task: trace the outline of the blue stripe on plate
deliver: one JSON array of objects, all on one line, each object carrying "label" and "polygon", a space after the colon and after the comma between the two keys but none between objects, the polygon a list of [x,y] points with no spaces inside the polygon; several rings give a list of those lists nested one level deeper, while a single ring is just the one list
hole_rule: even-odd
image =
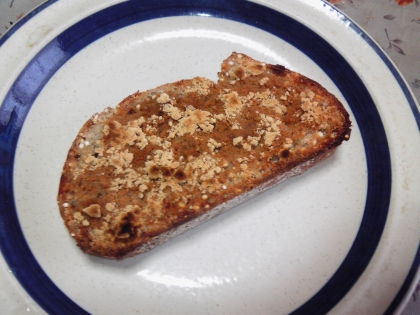
[{"label": "blue stripe on plate", "polygon": [[[415,100],[403,78],[400,73],[386,54],[367,34],[350,19],[341,13],[342,14],[341,18],[344,22],[349,23],[350,27],[373,49],[385,64],[394,76],[403,92],[410,107],[419,130],[420,130],[420,114]],[[409,288],[412,283],[420,265],[420,243],[415,257],[405,280],[393,301],[383,315],[392,315],[406,295]],[[331,9],[338,12],[338,10],[330,4]]]},{"label": "blue stripe on plate", "polygon": [[324,314],[330,310],[341,300],[354,284],[365,269],[376,249],[387,218],[392,180],[389,149],[384,128],[372,98],[356,73],[340,54],[327,42],[311,30],[289,17],[269,8],[253,3],[236,0],[227,2],[223,0],[180,1],[165,0],[161,1],[133,1],[121,3],[98,12],[77,23],[61,34],[44,48],[27,66],[9,91],[0,110],[0,189],[1,193],[0,210],[0,245],[4,256],[18,279],[31,296],[48,312],[54,314],[87,314],[54,285],[39,265],[30,250],[23,236],[17,217],[13,194],[13,163],[18,137],[27,114],[39,92],[59,68],[74,55],[89,44],[109,33],[134,23],[162,17],[206,14],[214,17],[232,20],[251,25],[271,33],[289,42],[307,55],[326,72],[344,95],[354,114],[361,132],[365,148],[368,171],[368,189],[364,214],[358,234],[345,260],[325,286],[303,305],[294,311],[293,314]]}]

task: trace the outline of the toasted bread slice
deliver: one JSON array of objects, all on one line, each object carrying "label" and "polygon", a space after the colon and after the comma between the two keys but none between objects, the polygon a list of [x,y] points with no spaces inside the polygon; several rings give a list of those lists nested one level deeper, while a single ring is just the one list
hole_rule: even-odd
[{"label": "toasted bread slice", "polygon": [[145,92],[138,92],[126,98],[114,109],[109,108],[88,120],[82,128],[70,149],[62,174],[58,197],[60,212],[71,235],[84,252],[104,257],[119,259],[146,251],[262,192],[290,176],[297,175],[331,155],[342,142],[349,139],[351,123],[348,114],[340,102],[319,84],[282,66],[265,64],[242,54],[233,53],[222,65],[218,84],[200,77],[167,84]]}]

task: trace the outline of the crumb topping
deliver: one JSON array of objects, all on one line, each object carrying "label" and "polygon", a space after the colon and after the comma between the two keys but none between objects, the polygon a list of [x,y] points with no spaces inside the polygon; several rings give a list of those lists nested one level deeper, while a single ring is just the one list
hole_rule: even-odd
[{"label": "crumb topping", "polygon": [[190,107],[182,114],[182,118],[179,119],[178,123],[173,125],[169,134],[169,138],[173,138],[176,136],[182,136],[186,134],[192,134],[198,131],[211,132],[214,127],[215,120],[210,112],[196,109],[192,107]]},{"label": "crumb topping", "polygon": [[214,85],[212,81],[205,78],[197,77],[198,78],[193,78],[191,81],[191,85],[187,86],[185,90],[186,93],[196,93],[200,95],[206,95],[210,93],[211,89]]},{"label": "crumb topping", "polygon": [[181,113],[180,109],[177,109],[179,108],[173,106],[172,104],[168,103],[163,106],[163,111],[168,114],[171,118],[175,120],[179,120],[183,116]]},{"label": "crumb topping", "polygon": [[304,91],[300,93],[301,108],[302,109],[304,113],[301,117],[301,120],[310,122],[315,121],[317,124],[321,120],[324,112],[324,107],[319,102],[315,101],[314,100],[315,93],[311,91],[309,91],[307,95]]},{"label": "crumb topping", "polygon": [[91,246],[99,248],[108,242],[115,243],[116,251],[147,241],[161,232],[197,216],[262,182],[266,176],[283,171],[292,163],[297,163],[303,156],[335,138],[341,117],[337,117],[336,109],[323,99],[323,91],[312,86],[308,88],[294,83],[296,78],[287,71],[279,75],[280,68],[273,72],[269,66],[239,54],[233,54],[222,66],[218,84],[199,77],[128,97],[114,110],[109,108],[103,113],[94,115],[81,131],[76,139],[64,171],[65,178],[60,187],[59,204],[71,234],[81,242],[80,231],[86,231]]},{"label": "crumb topping", "polygon": [[91,205],[83,209],[82,212],[86,213],[89,216],[95,218],[100,218],[101,216],[101,208],[99,204],[91,204]]},{"label": "crumb topping", "polygon": [[170,98],[168,94],[164,93],[162,93],[156,100],[159,104],[163,104],[168,103],[170,102]]},{"label": "crumb topping", "polygon": [[258,81],[260,85],[265,85],[269,80],[269,78],[267,77],[265,77],[263,78]]},{"label": "crumb topping", "polygon": [[222,147],[222,143],[218,143],[217,141],[212,138],[211,137],[208,141],[207,145],[210,149],[210,152],[213,153],[214,153],[216,149],[218,149]]},{"label": "crumb topping", "polygon": [[232,92],[220,95],[220,99],[222,100],[224,104],[224,108],[226,117],[230,118],[234,118],[238,115],[239,115],[244,105],[243,104],[241,99],[236,91]]}]

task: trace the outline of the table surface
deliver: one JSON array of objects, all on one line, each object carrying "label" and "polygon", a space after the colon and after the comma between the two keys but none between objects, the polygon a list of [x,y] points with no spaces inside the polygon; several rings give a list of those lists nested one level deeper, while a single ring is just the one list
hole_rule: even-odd
[{"label": "table surface", "polygon": [[[328,0],[338,9],[347,15],[371,36],[385,51],[395,64],[402,74],[417,100],[420,104],[420,0],[377,0],[373,1],[365,0]],[[0,0],[0,38],[11,27],[28,12],[45,2],[45,0]],[[420,314],[420,284],[418,284],[402,315],[416,315]],[[14,299],[13,292],[0,292],[0,303],[9,299]],[[34,309],[38,308],[34,305]]]}]

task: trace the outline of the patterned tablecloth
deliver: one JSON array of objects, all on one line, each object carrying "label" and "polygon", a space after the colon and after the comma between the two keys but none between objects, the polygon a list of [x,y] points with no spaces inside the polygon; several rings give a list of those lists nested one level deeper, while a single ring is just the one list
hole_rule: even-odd
[{"label": "patterned tablecloth", "polygon": [[[403,75],[418,101],[420,102],[420,0],[329,0],[330,3],[334,5],[352,19],[368,33],[387,53],[394,62]],[[44,2],[46,0],[0,0],[0,36],[4,33],[28,12]],[[420,285],[419,283],[402,315],[416,315],[420,314]]]}]

